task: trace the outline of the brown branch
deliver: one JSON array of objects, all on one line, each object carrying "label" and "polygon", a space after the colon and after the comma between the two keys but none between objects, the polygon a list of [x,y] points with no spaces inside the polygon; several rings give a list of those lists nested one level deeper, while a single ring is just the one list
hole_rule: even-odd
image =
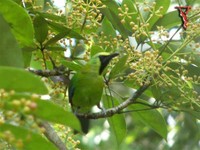
[{"label": "brown branch", "polygon": [[48,122],[43,122],[42,121],[41,126],[45,128],[45,132],[44,134],[49,140],[50,141],[60,150],[67,150],[66,146],[62,141],[55,131]]},{"label": "brown branch", "polygon": [[28,71],[40,76],[45,77],[55,76],[59,76],[64,74],[64,72],[57,69],[58,68],[51,70],[38,70],[30,69],[29,67]]},{"label": "brown branch", "polygon": [[75,115],[85,118],[92,119],[104,118],[113,116],[115,114],[119,114],[123,109],[128,107],[130,105],[134,103],[138,97],[140,97],[143,92],[151,85],[149,84],[148,84],[141,86],[133,95],[133,96],[129,98],[125,101],[117,106],[106,110],[101,112],[96,113],[80,114],[79,113]]}]

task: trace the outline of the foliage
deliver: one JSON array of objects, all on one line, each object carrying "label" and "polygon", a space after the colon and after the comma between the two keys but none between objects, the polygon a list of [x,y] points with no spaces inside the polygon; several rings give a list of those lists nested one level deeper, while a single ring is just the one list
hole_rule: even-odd
[{"label": "foliage", "polygon": [[[68,150],[78,147],[84,149],[94,149],[96,143],[102,148],[117,149],[186,149],[192,145],[192,149],[198,149],[199,143],[200,95],[200,43],[200,18],[199,0],[181,1],[176,2],[168,0],[149,0],[145,1],[137,0],[123,0],[121,4],[113,0],[66,0],[65,12],[56,8],[50,0],[5,0],[0,2],[0,28],[1,34],[0,45],[0,147],[7,149],[44,149],[58,149],[59,145],[54,143],[53,138],[47,136],[48,132],[43,123],[49,122]],[[103,73],[105,78],[105,85],[102,102],[105,112],[85,114],[79,114],[92,119],[92,126],[87,136],[80,134],[74,135],[73,130],[81,132],[79,121],[71,111],[66,92],[71,76],[80,70],[83,65],[93,56],[100,52],[107,52],[112,53],[117,52],[121,55],[113,60]],[[185,1],[193,9],[188,14],[189,23],[186,30],[181,29],[181,19],[172,5],[183,5]],[[173,144],[167,144],[168,134],[170,130],[167,122],[170,118],[177,121],[175,125],[177,129]],[[110,146],[109,142],[118,143]],[[180,38],[175,39],[176,35]]]}]

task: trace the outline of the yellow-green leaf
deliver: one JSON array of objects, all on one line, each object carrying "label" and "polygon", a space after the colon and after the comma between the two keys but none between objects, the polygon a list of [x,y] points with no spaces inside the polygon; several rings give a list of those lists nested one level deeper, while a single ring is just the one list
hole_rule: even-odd
[{"label": "yellow-green leaf", "polygon": [[36,40],[40,43],[43,43],[47,37],[48,33],[48,25],[45,19],[42,17],[38,15],[34,18],[33,24],[34,22],[35,36]]},{"label": "yellow-green leaf", "polygon": [[8,91],[13,90],[14,90],[17,92],[24,92],[42,94],[47,94],[48,92],[47,88],[41,79],[35,75],[29,72],[24,70],[25,69],[21,69],[10,67],[0,67],[0,89],[4,89]]},{"label": "yellow-green leaf", "polygon": [[[115,136],[116,140],[118,145],[120,145],[124,139],[126,135],[126,127],[125,116],[122,114],[117,114],[109,118],[108,119],[108,120],[111,130]],[[119,105],[119,102],[113,97],[108,96],[106,95],[107,96],[103,96],[103,103],[105,108],[111,108],[112,106],[111,101],[113,101],[114,105],[115,106]]]},{"label": "yellow-green leaf", "polygon": [[15,38],[11,32],[10,28],[8,24],[4,19],[0,13],[0,26],[1,36],[2,38],[0,40],[0,66],[7,66],[20,67],[20,68],[24,67],[24,65],[22,51],[19,47],[19,46]]},{"label": "yellow-green leaf", "polygon": [[27,46],[33,44],[34,32],[34,31],[31,19],[26,10],[24,9],[16,3],[14,1],[10,0],[0,0],[0,14],[2,14],[5,19],[9,24],[12,30],[12,32],[15,36],[16,38],[20,43],[20,44],[24,46],[25,45]]},{"label": "yellow-green leaf", "polygon": [[[135,116],[136,117],[142,122],[146,125],[153,129],[156,132],[166,140],[167,138],[167,133],[168,133],[167,129],[167,125],[163,117],[158,110],[152,109],[149,106],[145,105],[144,104],[149,104],[145,101],[144,100],[140,100],[140,102],[145,103],[143,104],[137,104],[137,103],[130,106],[129,105],[129,109],[134,110],[140,110],[142,111],[137,111],[133,112],[133,120]],[[146,109],[150,109],[151,110],[146,110]]]},{"label": "yellow-green leaf", "polygon": [[10,124],[5,123],[0,125],[0,133],[9,132],[10,130],[11,134],[12,135],[13,135],[16,140],[22,140],[22,146],[24,150],[35,150],[39,148],[39,149],[44,150],[57,150],[57,148],[52,143],[48,141],[40,135],[29,130],[19,126],[15,126]]},{"label": "yellow-green leaf", "polygon": [[52,102],[44,100],[38,100],[36,101],[37,105],[37,109],[33,111],[33,113],[35,116],[48,121],[56,123],[65,125],[70,127],[76,130],[81,131],[80,124],[77,118],[72,112],[66,111],[61,107],[57,105],[52,103]]}]

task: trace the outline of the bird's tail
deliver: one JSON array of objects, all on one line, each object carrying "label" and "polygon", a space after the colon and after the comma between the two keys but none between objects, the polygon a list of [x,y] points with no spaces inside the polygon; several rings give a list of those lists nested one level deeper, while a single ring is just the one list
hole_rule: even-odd
[{"label": "bird's tail", "polygon": [[89,130],[90,123],[89,119],[88,119],[81,117],[77,116],[78,120],[79,119],[83,133],[87,134]]}]

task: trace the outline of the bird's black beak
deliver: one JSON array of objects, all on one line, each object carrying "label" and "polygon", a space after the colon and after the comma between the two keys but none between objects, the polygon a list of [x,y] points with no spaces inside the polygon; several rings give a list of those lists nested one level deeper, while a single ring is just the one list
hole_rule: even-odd
[{"label": "bird's black beak", "polygon": [[102,74],[103,71],[112,59],[113,58],[119,55],[118,53],[112,53],[114,54],[106,55],[101,55],[99,56],[101,63],[100,69],[99,70],[99,74]]}]

